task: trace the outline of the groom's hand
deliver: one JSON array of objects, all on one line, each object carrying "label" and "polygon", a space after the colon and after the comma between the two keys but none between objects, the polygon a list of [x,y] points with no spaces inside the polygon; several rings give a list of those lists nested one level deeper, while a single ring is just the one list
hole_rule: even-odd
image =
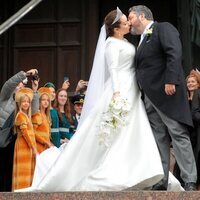
[{"label": "groom's hand", "polygon": [[175,94],[176,90],[175,85],[173,84],[165,84],[165,92],[167,95],[171,95]]}]

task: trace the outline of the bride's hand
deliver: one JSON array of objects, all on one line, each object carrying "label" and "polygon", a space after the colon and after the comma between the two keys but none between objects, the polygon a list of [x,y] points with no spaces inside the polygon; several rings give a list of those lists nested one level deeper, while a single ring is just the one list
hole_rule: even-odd
[{"label": "bride's hand", "polygon": [[113,98],[119,97],[120,96],[120,92],[114,92],[113,94]]}]

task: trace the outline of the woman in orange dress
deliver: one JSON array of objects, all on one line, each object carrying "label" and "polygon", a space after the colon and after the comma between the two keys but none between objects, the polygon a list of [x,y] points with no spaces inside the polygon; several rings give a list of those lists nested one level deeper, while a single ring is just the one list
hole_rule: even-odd
[{"label": "woman in orange dress", "polygon": [[40,100],[40,106],[39,104],[40,109],[39,111],[35,113],[32,117],[32,121],[34,129],[36,139],[37,151],[40,153],[52,146],[53,146],[51,142],[50,141],[50,134],[51,130],[50,129],[51,125],[50,110],[51,93],[50,89],[45,87],[41,87],[38,91],[38,93],[40,97],[39,102]]},{"label": "woman in orange dress", "polygon": [[33,91],[29,88],[22,88],[17,92],[15,97],[16,105],[16,114],[14,126],[15,126],[15,133],[17,134],[17,138],[15,144],[14,151],[13,174],[12,190],[14,190],[24,188],[31,186],[34,172],[35,164],[35,157],[37,153],[36,145],[35,136],[32,123],[31,120],[31,103],[33,96]]}]

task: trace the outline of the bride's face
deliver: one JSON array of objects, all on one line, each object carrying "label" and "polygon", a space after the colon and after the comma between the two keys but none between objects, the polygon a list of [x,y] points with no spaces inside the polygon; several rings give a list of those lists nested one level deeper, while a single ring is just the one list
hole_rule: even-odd
[{"label": "bride's face", "polygon": [[123,15],[120,19],[120,25],[119,29],[118,29],[120,33],[124,35],[128,33],[129,33],[130,29],[130,23],[127,19],[126,15]]}]

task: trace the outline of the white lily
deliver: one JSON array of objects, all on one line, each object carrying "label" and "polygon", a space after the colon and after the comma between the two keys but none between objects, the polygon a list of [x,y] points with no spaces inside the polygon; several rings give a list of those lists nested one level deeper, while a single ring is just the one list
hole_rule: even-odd
[{"label": "white lily", "polygon": [[100,133],[98,134],[99,140],[99,144],[103,144],[107,147],[109,147],[109,144],[112,144],[112,142],[116,137],[118,132],[121,127],[126,125],[126,122],[127,116],[131,108],[131,106],[127,99],[124,99],[120,97],[118,97],[116,98],[111,100],[111,101],[108,107],[108,110],[102,114],[102,120],[100,126]]}]

